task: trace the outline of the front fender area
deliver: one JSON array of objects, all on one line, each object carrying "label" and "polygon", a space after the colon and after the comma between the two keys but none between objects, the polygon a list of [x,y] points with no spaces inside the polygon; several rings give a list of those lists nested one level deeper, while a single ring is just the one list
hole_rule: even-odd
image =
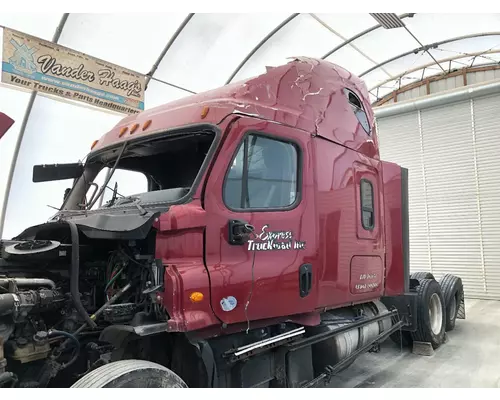
[{"label": "front fender area", "polygon": [[[184,332],[197,330],[220,324],[212,309],[210,301],[210,283],[204,260],[204,235],[205,225],[204,212],[199,205],[190,204],[172,207],[168,212],[160,217],[160,230],[157,235],[156,242],[156,258],[161,259],[165,267],[165,289],[161,296],[161,300],[170,317],[168,321],[168,330],[172,332]],[[197,293],[195,297],[191,295]]]},{"label": "front fender area", "polygon": [[[198,330],[222,323],[215,316],[212,310],[210,302],[210,291],[208,278],[203,260],[198,263],[186,263],[168,264],[165,274],[165,290],[163,294],[163,303],[170,317],[167,323],[169,332],[185,332]],[[202,301],[193,301],[190,295],[194,293],[202,293]]]}]

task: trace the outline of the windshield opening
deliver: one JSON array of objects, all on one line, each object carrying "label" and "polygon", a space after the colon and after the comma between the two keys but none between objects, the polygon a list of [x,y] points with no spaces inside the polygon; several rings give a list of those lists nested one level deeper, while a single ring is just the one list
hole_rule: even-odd
[{"label": "windshield opening", "polygon": [[198,131],[179,134],[168,134],[157,139],[153,139],[127,144],[113,172],[113,167],[121,151],[121,146],[88,158],[82,177],[78,179],[64,206],[64,210],[77,210],[88,209],[91,204],[91,209],[106,208],[125,205],[132,203],[144,205],[148,203],[172,203],[180,200],[189,193],[204,162],[215,137],[214,132],[206,131]]}]

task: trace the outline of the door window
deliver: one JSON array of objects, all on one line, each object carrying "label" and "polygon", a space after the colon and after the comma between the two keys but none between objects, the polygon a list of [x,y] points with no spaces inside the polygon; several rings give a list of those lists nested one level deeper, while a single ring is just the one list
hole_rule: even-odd
[{"label": "door window", "polygon": [[298,198],[298,152],[294,144],[255,134],[251,134],[246,136],[237,153],[227,174],[224,186],[224,201],[228,208],[237,210],[256,209],[280,209],[293,207]]}]

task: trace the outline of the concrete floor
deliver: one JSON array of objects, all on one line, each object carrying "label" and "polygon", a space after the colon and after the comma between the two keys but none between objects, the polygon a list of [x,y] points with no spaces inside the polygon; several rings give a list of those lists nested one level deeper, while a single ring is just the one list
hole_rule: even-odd
[{"label": "concrete floor", "polygon": [[382,345],[380,353],[368,353],[360,357],[347,370],[343,371],[331,381],[330,387],[415,388],[439,388],[500,387],[500,302],[496,301],[472,300],[466,300],[466,320],[457,320],[455,329],[448,333],[448,342],[443,345],[430,357],[413,355],[408,348],[401,351],[399,346],[388,340]]}]

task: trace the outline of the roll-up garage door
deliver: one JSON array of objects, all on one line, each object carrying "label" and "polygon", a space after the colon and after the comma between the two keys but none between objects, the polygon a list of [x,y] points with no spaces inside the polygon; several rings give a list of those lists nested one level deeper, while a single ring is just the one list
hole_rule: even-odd
[{"label": "roll-up garage door", "polygon": [[409,169],[410,249],[410,265],[412,271],[430,271],[438,278],[447,272],[459,275],[463,280],[467,298],[500,299],[500,187],[496,172],[500,155],[500,145],[497,140],[500,135],[500,94],[414,111],[409,113],[378,118],[377,125],[380,141],[382,159],[396,162]]}]

